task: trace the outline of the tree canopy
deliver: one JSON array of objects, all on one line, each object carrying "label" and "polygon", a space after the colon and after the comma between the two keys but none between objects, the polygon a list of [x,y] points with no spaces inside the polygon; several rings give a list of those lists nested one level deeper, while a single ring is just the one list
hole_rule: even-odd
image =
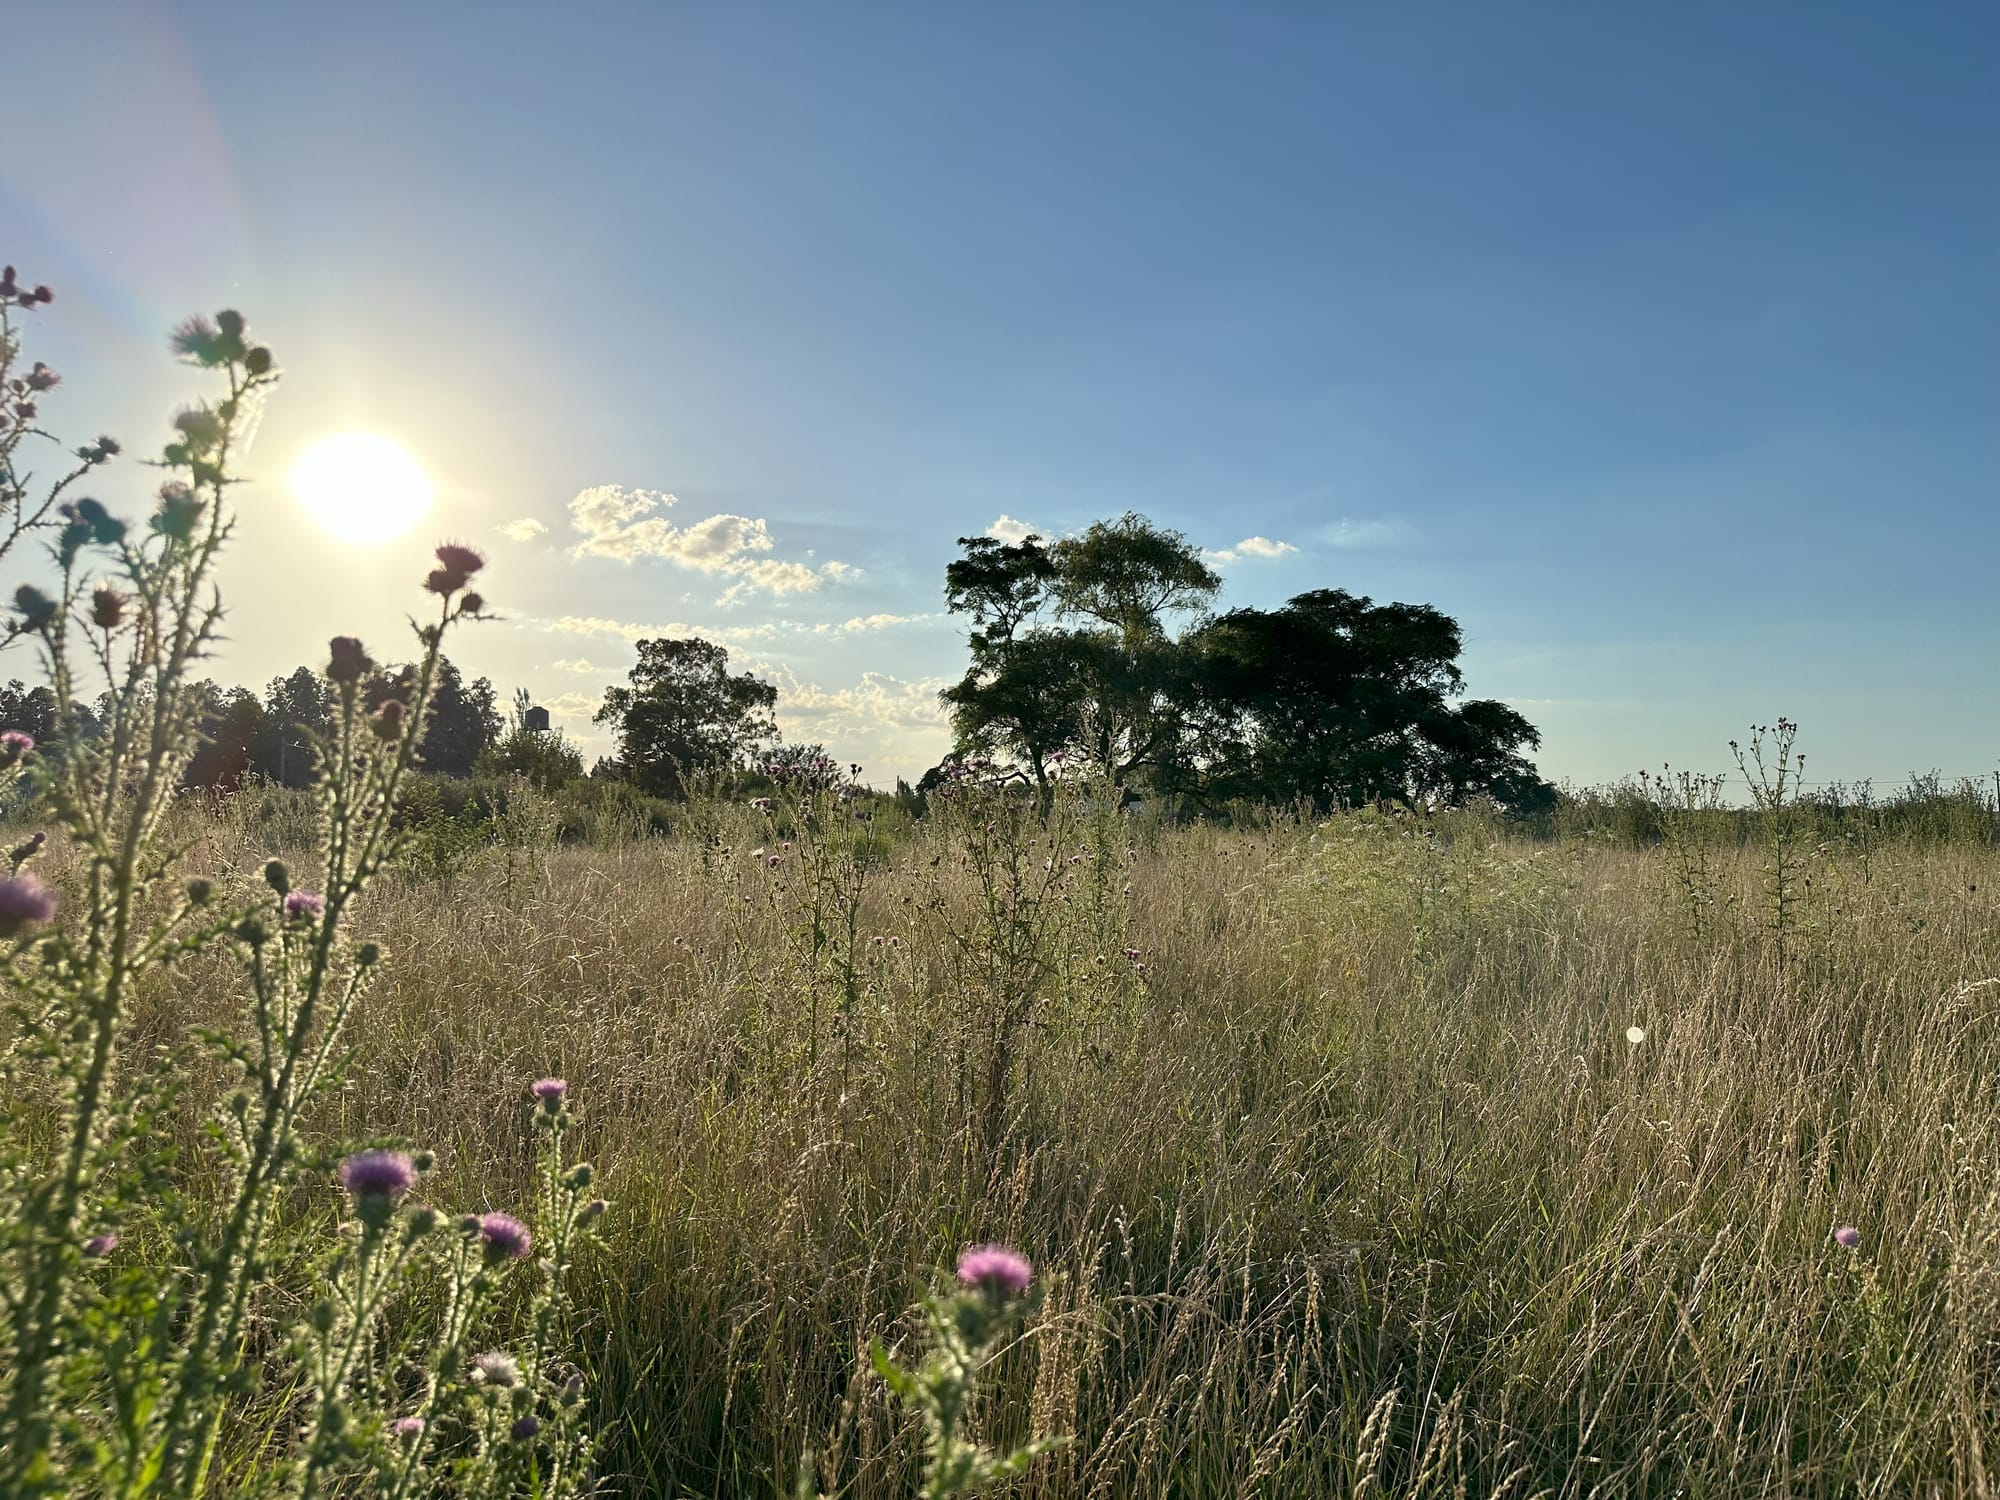
[{"label": "tree canopy", "polygon": [[776,687],[750,674],[730,674],[727,649],[700,638],[638,640],[639,661],[629,672],[629,686],[609,688],[593,722],[609,726],[616,736],[618,770],[644,790],[659,796],[681,796],[686,777],[695,771],[743,765],[755,747],[777,735],[771,713],[776,701]]},{"label": "tree canopy", "polygon": [[1503,702],[1463,699],[1458,622],[1429,605],[1381,604],[1336,588],[1301,593],[1279,609],[1208,612],[1222,581],[1183,536],[1130,514],[1060,541],[960,538],[963,555],[946,569],[947,609],[968,618],[971,659],[965,677],[940,695],[950,711],[958,752],[1003,758],[1043,785],[1058,750],[1082,755],[1122,784],[1184,794],[1201,802],[1306,800],[1321,807],[1390,800],[1459,802],[1481,793],[1525,810],[1552,795],[1523,753],[1539,744],[1534,726]]}]

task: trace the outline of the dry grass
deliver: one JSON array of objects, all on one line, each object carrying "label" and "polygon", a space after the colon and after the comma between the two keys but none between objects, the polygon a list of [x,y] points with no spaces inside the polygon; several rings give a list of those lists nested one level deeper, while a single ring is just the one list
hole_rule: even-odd
[{"label": "dry grass", "polygon": [[[1692,938],[1658,855],[1462,838],[1447,846],[1395,825],[1353,818],[1319,829],[1170,832],[1137,853],[1111,929],[1071,923],[1056,991],[1016,1038],[998,1144],[982,1125],[996,1005],[989,978],[948,935],[975,911],[971,875],[932,828],[901,836],[861,908],[865,983],[845,1012],[812,989],[795,919],[796,869],[746,857],[758,830],[737,826],[723,857],[678,840],[540,854],[509,879],[496,857],[449,884],[384,887],[365,919],[392,953],[391,977],[367,1002],[353,1078],[326,1133],[407,1134],[441,1153],[441,1203],[506,1206],[527,1170],[520,1087],[545,1071],[567,1075],[613,1208],[610,1248],[585,1269],[582,1341],[599,1376],[608,1473],[627,1495],[763,1495],[785,1492],[805,1450],[855,1498],[908,1494],[913,1439],[856,1357],[967,1240],[1013,1240],[1035,1257],[1048,1302],[994,1381],[987,1431],[1075,1433],[1018,1491],[1029,1496],[1973,1496],[2000,1485],[2000,1005],[1990,850],[1915,848],[1817,854],[1782,983],[1764,929],[1756,851],[1716,855],[1730,903],[1713,934]],[[216,1018],[217,993],[195,972],[158,1000],[154,1026]],[[266,850],[223,832],[206,856],[251,878]],[[1829,1238],[1846,1221],[1863,1231],[1856,1253]]]}]

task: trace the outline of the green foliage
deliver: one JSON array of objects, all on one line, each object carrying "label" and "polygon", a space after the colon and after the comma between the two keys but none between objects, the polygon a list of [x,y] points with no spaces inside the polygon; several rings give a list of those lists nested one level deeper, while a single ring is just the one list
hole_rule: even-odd
[{"label": "green foliage", "polygon": [[964,679],[944,691],[960,753],[1007,759],[1045,789],[1051,757],[1067,747],[1116,781],[1190,798],[1202,805],[1308,803],[1318,809],[1383,802],[1456,805],[1486,796],[1518,812],[1544,811],[1554,797],[1521,753],[1539,743],[1535,729],[1513,709],[1491,699],[1453,703],[1464,687],[1456,663],[1463,644],[1457,622],[1427,606],[1381,605],[1336,589],[1301,594],[1279,610],[1238,609],[1173,634],[1174,617],[1194,615],[1216,595],[1221,581],[1184,538],[1130,514],[1047,546],[1034,536],[1010,545],[985,537],[959,539],[966,555],[946,568],[947,607],[970,618],[972,660]]},{"label": "green foliage", "polygon": [[776,735],[770,716],[777,689],[750,674],[729,674],[727,649],[700,638],[637,641],[639,660],[630,673],[630,686],[610,688],[593,721],[610,726],[617,737],[619,772],[649,794],[670,797],[682,795],[686,778],[698,772],[741,765],[756,745]]}]

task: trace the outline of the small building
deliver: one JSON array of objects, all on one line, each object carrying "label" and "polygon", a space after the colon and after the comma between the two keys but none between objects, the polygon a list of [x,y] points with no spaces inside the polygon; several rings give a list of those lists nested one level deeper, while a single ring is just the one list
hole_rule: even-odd
[{"label": "small building", "polygon": [[539,705],[526,708],[523,720],[524,727],[529,731],[546,732],[550,729],[550,714],[547,708]]}]

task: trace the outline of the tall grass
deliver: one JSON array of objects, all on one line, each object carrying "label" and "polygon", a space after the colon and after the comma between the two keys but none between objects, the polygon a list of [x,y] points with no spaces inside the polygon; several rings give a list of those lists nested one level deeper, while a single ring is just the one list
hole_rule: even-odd
[{"label": "tall grass", "polygon": [[[886,1398],[863,1350],[879,1329],[917,1334],[908,1310],[937,1265],[973,1239],[1007,1239],[1032,1255],[1046,1295],[972,1415],[987,1440],[1070,1435],[1009,1493],[1071,1497],[1290,1495],[1722,1496],[1983,1495],[2000,1483],[2000,988],[1991,852],[1973,845],[1808,843],[1786,901],[1782,983],[1762,852],[1720,845],[1703,856],[1715,898],[1693,922],[1672,851],[1521,841],[1365,814],[1251,830],[1161,829],[1127,852],[1121,821],[1084,805],[1046,860],[1085,856],[1049,896],[1047,987],[1013,1036],[996,1130],[989,1088],[996,1001],[991,975],[954,957],[992,900],[977,846],[937,818],[870,845],[842,1004],[813,1003],[829,969],[801,963],[801,914],[822,889],[766,813],[718,803],[696,820],[708,836],[495,854],[441,881],[390,875],[362,915],[396,958],[357,1024],[353,1076],[315,1129],[393,1131],[437,1144],[444,1197],[519,1196],[534,1160],[514,1082],[558,1072],[592,1101],[577,1147],[599,1164],[615,1230],[577,1281],[606,1475],[628,1495],[788,1494],[805,1454],[826,1493],[880,1498],[914,1491],[919,1426]],[[204,821],[196,861],[249,870],[282,847],[283,826],[249,803]],[[198,966],[151,993],[143,1021],[162,1037],[221,1018]]]}]

